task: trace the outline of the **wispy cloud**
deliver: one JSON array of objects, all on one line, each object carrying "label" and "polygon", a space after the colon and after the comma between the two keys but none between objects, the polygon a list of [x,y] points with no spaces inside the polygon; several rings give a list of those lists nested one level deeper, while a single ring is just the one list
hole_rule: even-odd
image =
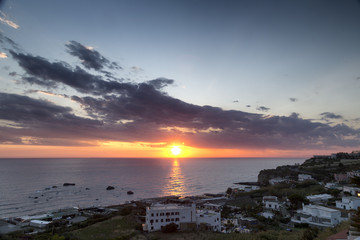
[{"label": "wispy cloud", "polygon": [[260,111],[266,112],[270,110],[270,108],[263,106],[259,106],[256,108],[259,112]]},{"label": "wispy cloud", "polygon": [[295,102],[299,100],[296,98],[290,98],[288,99],[292,102]]},{"label": "wispy cloud", "polygon": [[4,12],[0,10],[0,22],[1,22],[15,29],[18,29],[19,27],[19,25],[9,19],[8,18],[8,17]]},{"label": "wispy cloud", "polygon": [[8,57],[6,53],[2,52],[0,52],[0,58],[7,58]]}]

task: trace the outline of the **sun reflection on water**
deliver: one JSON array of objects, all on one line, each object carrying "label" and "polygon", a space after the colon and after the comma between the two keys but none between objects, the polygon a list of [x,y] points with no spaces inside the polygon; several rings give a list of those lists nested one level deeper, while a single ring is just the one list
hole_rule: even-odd
[{"label": "sun reflection on water", "polygon": [[174,159],[173,162],[171,170],[169,173],[168,180],[164,189],[164,195],[172,195],[183,196],[185,193],[185,181],[184,183],[185,178],[181,170],[181,167],[178,159]]}]

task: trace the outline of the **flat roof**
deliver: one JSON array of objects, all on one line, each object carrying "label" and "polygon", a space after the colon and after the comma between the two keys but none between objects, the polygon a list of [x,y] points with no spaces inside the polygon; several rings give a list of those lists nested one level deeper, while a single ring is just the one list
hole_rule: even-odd
[{"label": "flat roof", "polygon": [[333,209],[318,205],[305,205],[304,207],[310,208],[312,209],[316,209],[324,211],[333,212],[340,212],[339,210]]},{"label": "flat roof", "polygon": [[170,204],[166,204],[168,205],[156,205],[149,207],[149,210],[169,210],[186,209],[191,208],[191,206],[185,206]]}]

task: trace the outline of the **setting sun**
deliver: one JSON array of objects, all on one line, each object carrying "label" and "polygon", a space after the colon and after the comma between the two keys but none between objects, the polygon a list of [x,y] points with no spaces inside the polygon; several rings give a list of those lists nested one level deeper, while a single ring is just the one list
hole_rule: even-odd
[{"label": "setting sun", "polygon": [[181,153],[181,148],[178,146],[174,146],[171,148],[171,152],[172,154],[177,156],[178,155]]}]

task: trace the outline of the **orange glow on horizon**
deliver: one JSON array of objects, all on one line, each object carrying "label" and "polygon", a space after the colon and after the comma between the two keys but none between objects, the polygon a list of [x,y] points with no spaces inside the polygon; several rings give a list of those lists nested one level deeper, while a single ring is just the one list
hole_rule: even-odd
[{"label": "orange glow on horizon", "polygon": [[[350,151],[354,149],[341,149],[319,150],[314,149],[308,150],[284,150],[266,149],[262,150],[248,149],[233,149],[197,148],[178,144],[176,145],[168,145],[165,143],[146,143],[106,142],[91,146],[50,146],[28,145],[0,145],[0,158],[175,158],[227,158],[231,157],[235,158],[240,157],[271,157],[309,158],[314,155],[329,154],[333,152]],[[175,156],[171,150],[174,146],[178,146],[182,152]]]}]

